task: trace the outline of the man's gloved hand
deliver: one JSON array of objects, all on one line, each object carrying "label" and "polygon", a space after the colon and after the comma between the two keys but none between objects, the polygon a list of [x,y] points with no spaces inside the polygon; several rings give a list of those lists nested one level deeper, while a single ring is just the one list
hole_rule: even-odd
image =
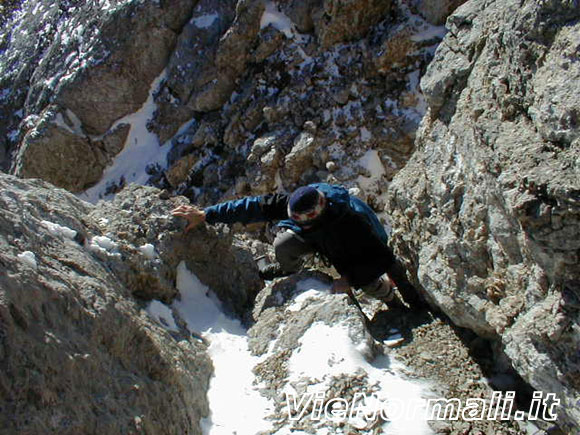
[{"label": "man's gloved hand", "polygon": [[331,291],[333,292],[331,293],[346,293],[351,290],[351,287],[346,277],[342,277],[339,279],[334,280]]},{"label": "man's gloved hand", "polygon": [[186,234],[190,230],[196,227],[200,224],[205,221],[205,212],[201,209],[197,207],[187,205],[183,205],[176,208],[171,211],[172,215],[185,218],[189,222],[185,230]]}]

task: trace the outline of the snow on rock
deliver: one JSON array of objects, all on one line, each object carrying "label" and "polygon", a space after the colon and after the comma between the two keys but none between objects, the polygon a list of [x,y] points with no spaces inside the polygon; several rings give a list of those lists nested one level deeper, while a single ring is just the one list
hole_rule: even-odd
[{"label": "snow on rock", "polygon": [[[431,433],[424,415],[429,390],[424,383],[404,379],[402,365],[388,356],[382,346],[370,336],[358,309],[350,304],[346,295],[334,295],[330,293],[328,277],[310,272],[270,283],[258,296],[254,313],[256,323],[249,331],[251,350],[260,356],[261,361],[254,371],[265,384],[275,405],[275,410],[270,417],[279,433],[289,433],[299,429],[311,433],[334,433],[340,428],[358,433],[372,433],[372,427],[380,426],[384,433],[397,434],[403,433],[424,434]],[[301,415],[300,406],[294,407],[289,403],[299,404],[306,395],[314,394],[326,403],[333,398],[343,398],[347,400],[357,393],[369,395],[363,406],[376,409],[380,405],[389,418],[387,422],[347,417],[338,420],[324,410],[318,416],[309,409]]]},{"label": "snow on rock", "polygon": [[365,173],[357,178],[357,183],[363,190],[365,194],[373,194],[377,196],[381,194],[383,189],[382,189],[384,182],[384,176],[386,172],[385,168],[381,160],[379,152],[376,150],[368,150],[359,160],[359,164]]},{"label": "snow on rock", "polygon": [[213,14],[209,14],[193,17],[191,21],[192,22],[198,27],[201,28],[208,28],[213,25],[213,24],[218,18],[218,14],[216,13],[211,13]]},{"label": "snow on rock", "polygon": [[157,253],[156,253],[154,245],[148,243],[139,247],[139,249],[147,259],[153,260],[157,258]]},{"label": "snow on rock", "polygon": [[71,240],[74,240],[77,234],[77,231],[71,229],[71,228],[58,224],[49,221],[43,220],[40,224],[45,227],[49,232],[55,236]]},{"label": "snow on rock", "polygon": [[87,242],[87,248],[91,251],[96,253],[100,253],[108,255],[115,255],[120,256],[120,254],[114,251],[118,250],[119,245],[108,237],[104,236],[95,236]]},{"label": "snow on rock", "polygon": [[36,257],[34,253],[30,251],[25,251],[17,255],[17,258],[23,263],[27,265],[33,269],[37,269],[37,264]]},{"label": "snow on rock", "polygon": [[293,39],[296,33],[295,27],[291,20],[284,13],[280,11],[275,3],[267,0],[263,14],[260,21],[260,28],[263,29],[270,25],[271,25],[285,35],[288,39]]},{"label": "snow on rock", "polygon": [[329,294],[329,290],[328,285],[317,280],[313,279],[306,279],[299,282],[296,287],[297,294],[292,303],[286,307],[286,310],[293,311],[299,311],[310,302],[315,301],[320,301],[323,294]]},{"label": "snow on rock", "polygon": [[[184,321],[192,334],[210,342],[208,351],[215,369],[208,394],[212,414],[201,422],[205,434],[253,434],[271,429],[280,434],[292,432],[295,423],[282,416],[287,412],[283,405],[287,393],[295,395],[299,392],[321,392],[330,395],[338,380],[353,377],[358,380],[361,394],[374,388],[375,399],[382,401],[391,417],[389,422],[381,424],[386,433],[395,434],[403,433],[424,434],[430,433],[425,420],[415,417],[421,413],[425,388],[421,383],[404,380],[399,373],[400,365],[385,356],[377,356],[376,344],[368,334],[355,308],[347,304],[342,296],[330,295],[328,282],[311,277],[287,280],[288,286],[278,287],[276,292],[261,294],[275,306],[275,311],[284,316],[273,328],[269,315],[273,312],[266,307],[249,333],[239,321],[226,316],[220,303],[209,289],[181,262],[177,269],[177,286],[180,294],[171,307]],[[171,318],[171,308],[159,303],[150,303],[148,313],[168,326]],[[311,416],[306,415],[301,423],[318,425],[318,429],[332,426],[333,422],[323,421],[307,423]],[[280,376],[274,379],[264,375],[275,360],[280,364],[273,374]],[[363,434],[366,422],[353,420],[347,423],[358,427]],[[264,352],[257,351],[256,340],[262,334],[266,334],[262,343]],[[396,406],[404,408],[405,413],[396,411]],[[281,366],[287,368],[278,374]],[[273,388],[272,382],[280,384]]]},{"label": "snow on rock", "polygon": [[210,418],[202,420],[202,425],[206,434],[253,434],[270,429],[271,425],[265,418],[269,413],[271,405],[254,384],[255,379],[252,370],[260,360],[249,352],[245,329],[238,320],[233,319],[224,314],[220,303],[205,285],[187,269],[186,265],[182,261],[177,268],[177,287],[180,293],[180,298],[173,303],[173,307],[186,322],[189,330],[195,335],[201,335],[211,343],[208,351],[214,366],[214,376],[211,381],[208,396],[211,412]]},{"label": "snow on rock", "polygon": [[[168,300],[175,292],[174,285],[166,292],[154,291],[156,269],[135,248],[127,247],[125,239],[115,237],[119,231],[111,231],[111,237],[118,241],[123,257],[96,255],[66,237],[73,234],[53,222],[69,225],[88,238],[98,230],[96,208],[66,191],[41,180],[26,180],[0,173],[0,379],[0,433],[72,433],[184,433],[201,434],[200,419],[209,413],[206,392],[213,369],[204,344],[186,334],[183,327],[177,334],[166,329],[176,327],[170,311],[155,301],[149,306],[155,321],[142,310],[142,304],[131,295],[139,290],[144,297],[156,292],[156,299]],[[126,209],[104,213],[118,229]],[[106,248],[114,247],[111,241],[97,239]],[[165,202],[157,200],[160,205],[171,206]]]},{"label": "snow on rock", "polygon": [[146,310],[150,316],[154,319],[160,324],[169,330],[174,331],[178,331],[179,329],[176,324],[170,307],[157,300],[153,300],[147,305]]},{"label": "snow on rock", "polygon": [[106,168],[100,181],[95,185],[83,192],[79,197],[95,204],[100,199],[111,199],[118,189],[128,183],[146,184],[150,176],[147,172],[147,166],[157,164],[165,166],[167,154],[172,146],[168,142],[161,147],[157,135],[149,130],[148,124],[152,119],[157,107],[154,100],[154,95],[161,85],[165,77],[165,70],[152,83],[148,98],[138,111],[119,120],[111,127],[110,131],[123,124],[127,124],[131,126],[124,148],[114,159],[112,165]]},{"label": "snow on rock", "polygon": [[348,326],[341,324],[329,325],[317,322],[312,325],[300,339],[300,347],[293,352],[288,362],[290,374],[286,392],[296,395],[296,390],[291,386],[302,378],[316,380],[309,388],[310,392],[326,392],[332,379],[350,375],[359,372],[366,374],[368,385],[374,385],[376,397],[385,409],[390,421],[382,426],[385,434],[413,434],[417,435],[433,433],[425,420],[419,417],[425,414],[425,391],[421,384],[403,379],[397,370],[400,366],[387,357],[381,355],[369,363],[368,356],[371,352],[365,341],[357,342],[351,338]]}]

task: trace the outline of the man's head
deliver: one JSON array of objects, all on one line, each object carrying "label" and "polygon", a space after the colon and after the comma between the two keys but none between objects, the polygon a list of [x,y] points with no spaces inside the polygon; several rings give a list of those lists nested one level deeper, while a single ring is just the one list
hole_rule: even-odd
[{"label": "man's head", "polygon": [[294,191],[290,197],[288,204],[288,216],[301,226],[312,226],[318,218],[320,218],[324,211],[326,204],[326,199],[322,192],[311,186],[304,186]]}]

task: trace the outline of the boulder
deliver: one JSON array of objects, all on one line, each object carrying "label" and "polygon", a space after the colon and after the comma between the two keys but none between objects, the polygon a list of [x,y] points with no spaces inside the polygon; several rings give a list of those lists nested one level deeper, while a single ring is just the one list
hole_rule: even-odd
[{"label": "boulder", "polygon": [[262,194],[266,194],[276,189],[276,177],[282,163],[282,151],[287,144],[292,141],[292,132],[286,131],[276,131],[256,139],[252,145],[247,161],[251,169],[246,171],[251,181],[253,192]]},{"label": "boulder", "polygon": [[169,304],[179,295],[175,287],[176,266],[183,261],[203,281],[215,288],[231,311],[241,311],[249,292],[256,293],[261,284],[250,252],[240,240],[231,248],[232,236],[222,230],[199,229],[186,236],[183,232],[184,221],[169,215],[169,211],[185,199],[162,200],[157,189],[130,186],[118,194],[114,202],[91,205],[80,200],[70,193],[39,180],[23,180],[0,173],[0,395],[0,433],[93,433],[202,433],[199,420],[209,414],[206,394],[213,369],[205,342],[192,335],[180,321],[171,329],[148,314],[149,302],[155,299]]},{"label": "boulder", "polygon": [[290,184],[297,183],[306,168],[312,167],[313,161],[313,155],[318,145],[315,136],[309,132],[302,132],[295,138],[291,151],[284,157],[284,167],[285,177]]},{"label": "boulder", "polygon": [[449,31],[421,83],[429,108],[418,132],[415,152],[410,161],[394,178],[387,207],[392,217],[393,232],[392,241],[402,258],[406,258],[416,283],[424,289],[431,301],[448,315],[456,324],[502,343],[502,349],[521,376],[535,389],[555,393],[561,401],[558,423],[566,431],[580,424],[578,397],[580,325],[578,236],[580,224],[579,141],[574,112],[580,105],[579,95],[570,88],[580,77],[580,63],[570,55],[580,36],[580,11],[573,3],[554,1],[537,3],[469,1],[447,19]]},{"label": "boulder", "polygon": [[[252,255],[238,235],[234,235],[227,226],[201,226],[185,235],[182,230],[185,226],[185,220],[171,216],[171,210],[179,205],[189,203],[184,197],[168,200],[160,200],[160,190],[154,188],[135,185],[130,185],[124,189],[110,202],[101,202],[90,215],[93,220],[99,222],[102,233],[111,234],[119,241],[119,249],[153,245],[157,254],[163,261],[152,270],[144,267],[141,261],[135,263],[125,260],[121,262],[110,261],[110,266],[120,275],[135,283],[127,285],[144,298],[170,301],[176,295],[173,286],[177,266],[184,260],[188,269],[215,292],[229,312],[242,316],[253,301],[262,283],[258,275],[258,270]],[[113,214],[116,218],[110,219]]]},{"label": "boulder", "polygon": [[[0,103],[3,113],[7,114],[0,123],[0,128],[10,134],[2,139],[2,147],[11,151],[23,140],[21,147],[27,155],[30,151],[30,137],[25,138],[26,120],[31,116],[41,116],[54,103],[64,112],[71,113],[79,121],[79,130],[92,137],[105,135],[116,120],[139,109],[147,98],[152,84],[165,67],[176,42],[178,33],[190,14],[194,1],[180,0],[168,6],[155,2],[140,2],[124,1],[104,7],[98,4],[77,5],[55,1],[23,2],[3,36],[3,49],[0,55]],[[74,155],[95,154],[96,150],[87,150],[87,140],[70,139],[67,134],[52,128],[36,128],[36,142],[48,147],[66,147]],[[102,171],[104,165],[91,164],[95,159],[85,158],[77,161],[78,170],[91,172],[87,179],[74,184],[90,184]],[[37,170],[41,162],[34,162],[35,168],[21,167],[19,174],[31,172],[38,176],[45,175]],[[62,178],[46,177],[50,182],[59,183]],[[114,157],[105,150],[105,160]],[[22,159],[21,164],[26,166],[30,159]],[[61,164],[65,171],[69,165]],[[71,187],[60,183],[61,187]]]},{"label": "boulder", "polygon": [[[206,396],[212,366],[204,346],[182,331],[173,336],[145,313],[143,304],[132,297],[131,290],[108,265],[108,258],[120,263],[127,253],[115,250],[113,240],[99,234],[98,225],[88,217],[95,208],[70,194],[41,181],[22,181],[11,176],[0,175],[0,201],[3,211],[0,216],[0,361],[0,415],[0,431],[7,433],[35,433],[140,432],[159,433],[165,431],[200,433],[199,420],[209,413]],[[134,257],[144,257],[137,248],[133,250]]]},{"label": "boulder", "polygon": [[36,121],[35,125],[26,133],[14,159],[12,170],[15,175],[25,178],[40,178],[72,192],[81,192],[99,181],[103,171],[111,162],[113,157],[122,150],[129,131],[128,125],[122,124],[99,139],[93,140],[79,128],[78,119],[69,111],[62,111],[56,106],[49,106]]}]

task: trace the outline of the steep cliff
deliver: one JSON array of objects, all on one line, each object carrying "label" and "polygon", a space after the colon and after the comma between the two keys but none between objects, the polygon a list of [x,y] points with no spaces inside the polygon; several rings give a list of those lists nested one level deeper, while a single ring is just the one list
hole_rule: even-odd
[{"label": "steep cliff", "polygon": [[498,341],[498,348],[525,379],[538,390],[555,392],[562,401],[562,419],[571,431],[579,425],[580,333],[580,140],[578,83],[580,79],[580,10],[576,2],[469,1],[447,20],[448,32],[421,82],[429,108],[417,136],[415,154],[391,184],[389,207],[394,230],[392,241],[431,301],[447,313],[455,323]]}]

